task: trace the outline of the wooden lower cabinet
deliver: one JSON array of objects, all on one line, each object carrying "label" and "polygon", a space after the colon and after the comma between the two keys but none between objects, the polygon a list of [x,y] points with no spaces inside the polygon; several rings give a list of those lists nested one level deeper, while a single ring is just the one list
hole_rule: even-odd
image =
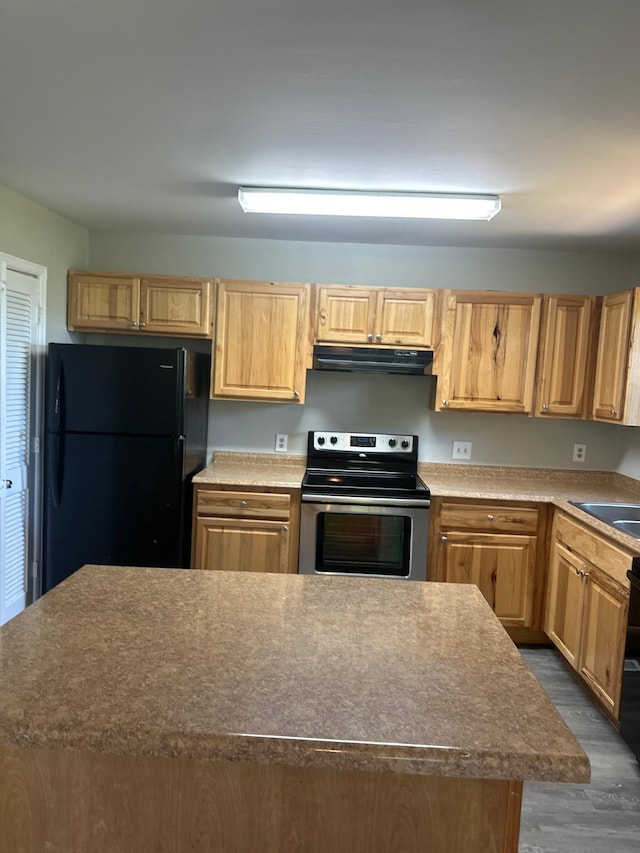
[{"label": "wooden lower cabinet", "polygon": [[[607,712],[618,720],[628,606],[628,591],[621,581],[633,557],[560,514],[554,520],[550,561],[545,628],[548,636],[593,693]],[[607,569],[617,574],[612,576]]]},{"label": "wooden lower cabinet", "polygon": [[541,575],[538,543],[540,526],[544,523],[544,515],[535,504],[494,503],[434,498],[432,504],[431,541],[429,579],[446,582],[476,584],[504,626],[510,629],[531,629],[537,631],[541,624],[544,579]]},{"label": "wooden lower cabinet", "polygon": [[474,534],[449,532],[443,542],[444,580],[448,582],[476,584],[504,626],[528,628],[533,626],[533,590],[536,566],[536,537],[487,534]]},{"label": "wooden lower cabinet", "polygon": [[191,568],[232,571],[296,572],[298,559],[300,492],[288,493],[242,491],[235,489],[206,488],[199,486],[195,489],[193,546]]}]

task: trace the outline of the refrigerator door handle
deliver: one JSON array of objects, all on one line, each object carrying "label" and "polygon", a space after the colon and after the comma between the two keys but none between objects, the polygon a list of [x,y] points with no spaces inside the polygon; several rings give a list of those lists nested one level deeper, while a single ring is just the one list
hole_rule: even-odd
[{"label": "refrigerator door handle", "polygon": [[64,434],[52,434],[50,447],[51,451],[48,457],[49,463],[49,468],[48,477],[51,484],[51,494],[53,505],[56,508],[60,506],[62,493],[64,461]]},{"label": "refrigerator door handle", "polygon": [[55,432],[63,432],[65,428],[65,388],[63,362],[62,358],[57,357],[55,384],[55,394],[53,406],[53,417],[50,429]]}]

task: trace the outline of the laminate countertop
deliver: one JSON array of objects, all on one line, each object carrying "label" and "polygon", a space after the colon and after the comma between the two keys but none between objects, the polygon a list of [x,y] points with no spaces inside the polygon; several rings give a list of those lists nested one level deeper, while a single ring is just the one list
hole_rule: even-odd
[{"label": "laminate countertop", "polygon": [[[566,470],[437,463],[418,463],[419,474],[430,490],[433,497],[551,503],[632,553],[640,555],[640,541],[573,506],[569,501],[611,501],[640,503],[640,482],[615,472]],[[294,490],[300,488],[305,469],[306,458],[302,456],[218,451],[210,465],[193,478],[194,485],[233,486]]]},{"label": "laminate countertop", "polygon": [[380,770],[421,775],[584,782],[591,770],[586,756],[475,586],[346,578],[319,578],[296,575],[85,566],[0,630],[0,743],[13,746],[343,769]]}]

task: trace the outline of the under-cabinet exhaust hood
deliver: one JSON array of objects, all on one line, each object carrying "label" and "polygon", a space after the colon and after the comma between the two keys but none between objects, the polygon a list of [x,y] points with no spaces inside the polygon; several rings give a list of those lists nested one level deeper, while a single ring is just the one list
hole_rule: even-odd
[{"label": "under-cabinet exhaust hood", "polygon": [[320,370],[395,374],[432,375],[433,351],[388,348],[383,346],[369,347],[360,347],[333,345],[315,345],[313,351],[313,369]]}]

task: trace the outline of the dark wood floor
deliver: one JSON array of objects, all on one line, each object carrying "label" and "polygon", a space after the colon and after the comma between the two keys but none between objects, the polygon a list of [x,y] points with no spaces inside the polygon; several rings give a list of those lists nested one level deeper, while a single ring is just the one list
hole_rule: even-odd
[{"label": "dark wood floor", "polygon": [[592,780],[590,785],[525,783],[519,851],[524,853],[640,853],[640,765],[619,735],[569,672],[562,658],[552,649],[524,649],[520,652],[589,756],[592,768]]}]

